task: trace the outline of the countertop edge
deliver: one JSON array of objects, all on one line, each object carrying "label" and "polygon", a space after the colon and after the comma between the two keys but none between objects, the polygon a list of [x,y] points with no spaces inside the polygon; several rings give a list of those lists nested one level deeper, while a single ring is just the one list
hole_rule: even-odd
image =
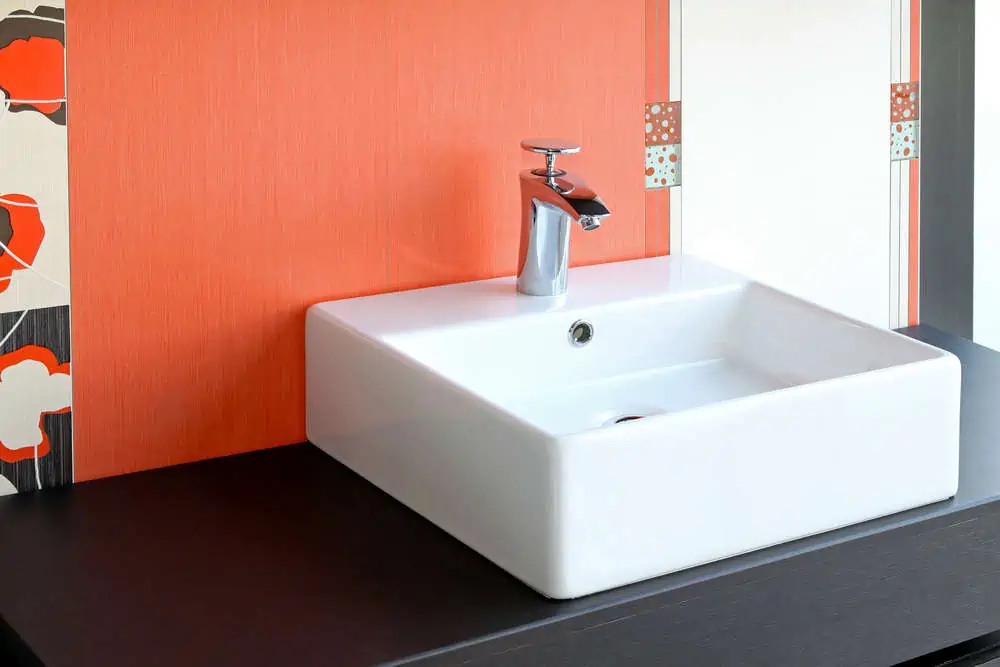
[{"label": "countertop edge", "polygon": [[[386,607],[379,615],[363,614],[365,626],[349,625],[332,638],[353,647],[353,631],[363,627],[369,638],[394,638],[388,645],[370,644],[343,663],[322,624],[311,624],[313,637],[284,630],[237,647],[246,657],[266,654],[291,636],[308,641],[316,664],[526,667],[530,666],[689,665],[756,667],[888,667],[1000,630],[1000,418],[991,407],[1000,401],[1000,354],[922,325],[901,332],[957,354],[963,363],[963,483],[955,499],[573,601],[545,602],[350,472],[307,445],[273,449],[81,485],[85,492],[51,491],[3,504],[29,541],[26,554],[0,554],[0,563],[10,572],[35,553],[37,573],[67,567],[52,581],[10,582],[0,593],[0,647],[16,665],[60,667],[75,658],[111,667],[149,650],[135,638],[123,654],[111,643],[82,658],[77,647],[88,645],[92,628],[104,633],[129,607],[108,606],[103,597],[92,602],[112,616],[81,627],[75,598],[114,584],[129,592],[142,568],[115,571],[115,578],[97,581],[59,553],[43,552],[54,540],[72,547],[98,548],[90,557],[114,548],[121,534],[115,523],[153,511],[177,524],[166,528],[188,536],[189,521],[204,512],[206,498],[215,517],[240,522],[225,537],[199,536],[222,555],[256,532],[259,517],[247,517],[241,494],[258,491],[248,474],[282,475],[288,465],[317,464],[317,471],[299,471],[311,488],[324,492],[267,500],[272,527],[287,525],[286,511],[304,509],[312,514],[289,528],[291,536],[329,524],[348,531],[370,523],[369,511],[388,523],[349,542],[359,551],[324,565],[325,586],[352,565],[362,580],[331,608],[337,613],[404,601],[401,611]],[[293,579],[260,603],[263,608],[300,602],[302,579]],[[232,626],[221,626],[210,647],[217,662],[241,641]],[[212,602],[229,609],[262,594],[235,589]],[[330,553],[328,540],[287,553],[305,559]],[[330,598],[320,595],[298,614],[330,613]],[[164,501],[162,490],[186,483],[191,493]],[[187,615],[192,598],[169,600],[173,610]],[[48,603],[63,606],[40,609],[33,596],[41,585]],[[65,532],[66,525],[98,527],[108,533]],[[436,609],[413,625],[407,612]],[[117,508],[141,489],[138,507]],[[141,634],[150,629],[141,618],[127,618]],[[289,556],[265,548],[262,562]],[[402,545],[411,550],[402,562],[392,550]],[[176,543],[182,555],[194,549],[183,539]],[[167,581],[143,594],[154,600]],[[148,637],[171,637],[169,627]],[[374,556],[380,560],[368,568],[359,565]],[[147,536],[163,532],[159,526],[146,528]],[[286,541],[285,532],[269,537]]]},{"label": "countertop edge", "polygon": [[524,667],[532,665],[740,665],[888,667],[964,642],[1000,628],[1000,499],[900,525],[653,594],[564,618],[528,625],[383,664],[434,667],[446,665]]}]

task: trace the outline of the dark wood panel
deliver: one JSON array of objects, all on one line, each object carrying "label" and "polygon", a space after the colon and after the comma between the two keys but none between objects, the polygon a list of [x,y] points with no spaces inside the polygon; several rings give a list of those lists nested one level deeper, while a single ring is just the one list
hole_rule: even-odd
[{"label": "dark wood panel", "polygon": [[977,667],[1000,666],[1000,633],[991,633],[983,636],[934,653],[896,666],[897,667]]},{"label": "dark wood panel", "polygon": [[9,626],[0,619],[0,664],[4,667],[45,667],[41,662]]},{"label": "dark wood panel", "polygon": [[1000,532],[1000,513],[981,514],[971,511],[912,526],[895,534],[887,531],[687,588],[487,642],[442,656],[413,662],[422,665],[492,665],[507,667],[538,665],[698,665],[756,667],[807,665],[811,667],[885,667],[968,638],[985,630],[1000,627],[1000,550],[996,537]]}]

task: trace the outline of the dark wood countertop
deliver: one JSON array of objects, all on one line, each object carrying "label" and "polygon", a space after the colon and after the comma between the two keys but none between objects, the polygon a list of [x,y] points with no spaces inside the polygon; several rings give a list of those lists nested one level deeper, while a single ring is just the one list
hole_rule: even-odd
[{"label": "dark wood countertop", "polygon": [[313,447],[303,444],[0,499],[0,613],[8,640],[20,639],[27,663],[57,667],[255,666],[340,667],[380,664],[406,665],[591,666],[887,667],[1000,628],[1000,354],[924,326],[904,332],[958,354],[963,363],[963,390],[961,487],[956,499],[574,601],[546,600]]}]

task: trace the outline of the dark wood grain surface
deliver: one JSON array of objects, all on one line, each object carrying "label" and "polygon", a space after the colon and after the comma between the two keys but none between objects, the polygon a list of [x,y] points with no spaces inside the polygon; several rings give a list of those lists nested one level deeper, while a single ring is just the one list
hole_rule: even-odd
[{"label": "dark wood grain surface", "polygon": [[1000,667],[1000,632],[989,634],[899,665],[896,667]]},{"label": "dark wood grain surface", "polygon": [[913,328],[906,333],[957,353],[963,361],[962,467],[960,492],[954,500],[574,601],[547,601],[307,443],[0,500],[0,616],[42,664],[52,667],[262,666],[347,667],[378,664],[538,666],[887,667],[1000,629],[1000,355],[929,328]]}]

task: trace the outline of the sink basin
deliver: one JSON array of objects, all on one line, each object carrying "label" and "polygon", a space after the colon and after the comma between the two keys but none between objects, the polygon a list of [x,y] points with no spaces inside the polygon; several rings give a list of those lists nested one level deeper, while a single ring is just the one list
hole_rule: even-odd
[{"label": "sink basin", "polygon": [[857,322],[693,257],[647,259],[571,269],[569,295],[545,299],[517,294],[512,277],[321,303],[309,308],[306,330],[307,430],[310,441],[547,597],[572,598],[945,499],[957,492],[960,364],[953,355],[904,336]]}]

